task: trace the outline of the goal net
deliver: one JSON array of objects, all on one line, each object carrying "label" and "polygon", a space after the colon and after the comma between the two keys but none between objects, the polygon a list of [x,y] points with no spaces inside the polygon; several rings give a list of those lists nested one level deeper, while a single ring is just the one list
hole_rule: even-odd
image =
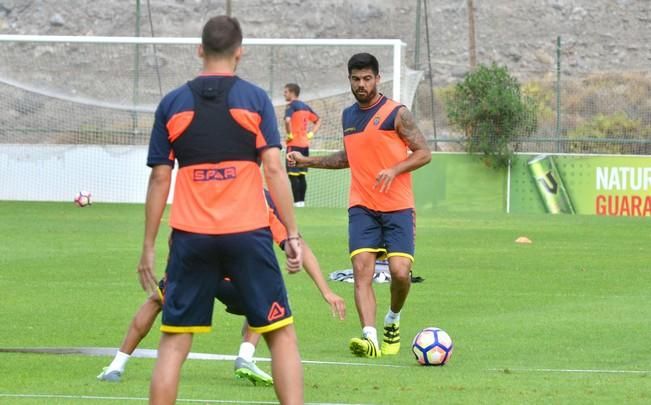
[{"label": "goal net", "polygon": [[[164,94],[193,78],[200,72],[201,62],[196,54],[199,38],[64,37],[0,35],[0,109],[0,200],[70,201],[79,190],[90,191],[98,202],[144,202],[149,169],[145,166],[149,137],[156,105]],[[346,65],[349,57],[356,52],[371,52],[380,62],[381,92],[410,106],[423,72],[409,70],[404,64],[403,43],[398,40],[302,39],[244,39],[244,59],[238,67],[237,75],[255,83],[267,91],[275,106],[279,126],[282,135],[285,102],[282,96],[284,85],[291,82],[301,85],[301,99],[307,102],[322,119],[321,129],[312,141],[311,152],[316,154],[342,149],[341,110],[355,101],[348,86]],[[310,170],[308,177],[307,205],[317,207],[346,207],[349,171]]]}]

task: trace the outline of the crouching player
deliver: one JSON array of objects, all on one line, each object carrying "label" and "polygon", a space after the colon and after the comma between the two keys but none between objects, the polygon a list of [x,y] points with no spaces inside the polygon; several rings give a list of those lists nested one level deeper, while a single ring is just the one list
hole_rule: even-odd
[{"label": "crouching player", "polygon": [[[104,368],[97,378],[102,381],[120,381],[130,356],[151,329],[155,320],[161,311],[164,297],[165,278],[159,284],[159,291],[151,295],[134,316],[121,346],[109,366]],[[274,384],[271,376],[257,367],[253,359],[255,351],[260,335],[250,330],[245,318],[242,331],[243,337],[234,366],[236,377],[249,379],[254,385],[260,384],[268,386]],[[345,303],[343,299],[332,291],[324,279],[317,259],[305,241],[301,240],[304,254],[303,267],[312,279],[325,301],[330,305],[333,315],[343,320],[345,316]],[[225,304],[227,312],[237,315],[244,315],[244,311],[240,304],[242,300],[228,279],[223,279],[219,284],[215,298]],[[266,193],[267,200],[270,206],[269,211],[270,226],[274,240],[283,250],[287,236],[286,229],[276,215],[270,196]]]}]

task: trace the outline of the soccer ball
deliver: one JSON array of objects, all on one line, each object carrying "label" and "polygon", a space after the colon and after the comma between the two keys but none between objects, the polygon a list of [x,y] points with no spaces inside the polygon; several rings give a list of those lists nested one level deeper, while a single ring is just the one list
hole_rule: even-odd
[{"label": "soccer ball", "polygon": [[418,363],[422,365],[444,365],[451,357],[454,346],[452,340],[448,334],[440,328],[433,327],[429,327],[420,331],[414,338],[412,344],[412,350]]},{"label": "soccer ball", "polygon": [[81,191],[76,194],[76,195],[74,199],[74,203],[78,206],[80,207],[84,207],[88,206],[92,204],[91,197],[91,193],[86,191]]}]

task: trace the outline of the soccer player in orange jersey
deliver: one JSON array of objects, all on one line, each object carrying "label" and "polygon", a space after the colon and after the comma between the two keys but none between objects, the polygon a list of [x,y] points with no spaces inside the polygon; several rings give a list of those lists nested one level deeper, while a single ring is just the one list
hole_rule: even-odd
[{"label": "soccer player in orange jersey", "polygon": [[[290,166],[332,169],[350,168],[351,178],[349,209],[349,249],[355,281],[355,301],[362,329],[362,337],[351,339],[349,347],[353,354],[362,357],[376,358],[385,355],[397,354],[400,348],[400,334],[399,329],[400,313],[407,298],[411,283],[410,274],[414,256],[415,216],[411,172],[430,162],[431,151],[423,135],[415,123],[413,116],[407,108],[379,93],[377,87],[380,80],[378,61],[372,54],[360,53],[352,56],[348,63],[348,76],[352,92],[357,102],[344,110],[342,115],[344,150],[322,157],[308,157],[296,152],[290,152],[287,156]],[[391,277],[391,296],[390,307],[384,319],[384,331],[381,345],[378,344],[376,325],[376,299],[372,285],[376,256],[385,252],[388,258]]]},{"label": "soccer player in orange jersey", "polygon": [[[284,95],[287,105],[285,112],[285,126],[287,133],[286,142],[287,152],[297,151],[305,156],[309,156],[309,145],[310,141],[320,128],[321,122],[317,114],[313,111],[309,105],[298,99],[300,92],[300,87],[294,83],[287,83],[284,89]],[[292,188],[295,207],[305,207],[305,196],[307,188],[307,168],[291,167],[287,166],[287,170]]]},{"label": "soccer player in orange jersey", "polygon": [[227,16],[212,17],[204,26],[198,53],[203,63],[201,75],[165,95],[157,107],[149,147],[147,162],[151,169],[145,205],[145,232],[138,272],[142,287],[152,294],[159,285],[154,271],[155,242],[171,186],[172,169],[178,164],[169,222],[172,229],[170,252],[165,274],[165,297],[162,310],[161,336],[150,388],[150,404],[173,404],[176,400],[181,368],[191,348],[193,334],[211,331],[214,299],[220,281],[228,277],[240,296],[246,296],[242,303],[250,329],[263,335],[270,349],[275,393],[282,404],[303,404],[303,373],[292,315],[282,275],[274,251],[263,187],[265,182],[288,234],[285,245],[288,270],[294,272],[300,269],[302,257],[300,238],[294,215],[290,187],[280,153],[281,143],[275,113],[270,99],[261,88],[236,76],[235,71],[242,56],[242,32],[238,20]]}]

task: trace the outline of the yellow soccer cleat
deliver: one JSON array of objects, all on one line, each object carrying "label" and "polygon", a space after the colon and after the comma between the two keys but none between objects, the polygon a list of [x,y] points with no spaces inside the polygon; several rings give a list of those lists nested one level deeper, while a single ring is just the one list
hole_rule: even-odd
[{"label": "yellow soccer cleat", "polygon": [[371,341],[364,337],[362,338],[353,338],[350,340],[349,347],[352,354],[359,357],[373,358],[377,358],[381,357],[381,353],[377,346]]},{"label": "yellow soccer cleat", "polygon": [[384,333],[383,340],[381,344],[381,353],[384,355],[395,355],[399,353],[400,347],[400,334],[399,323],[393,323],[395,324],[385,325],[384,328]]}]

